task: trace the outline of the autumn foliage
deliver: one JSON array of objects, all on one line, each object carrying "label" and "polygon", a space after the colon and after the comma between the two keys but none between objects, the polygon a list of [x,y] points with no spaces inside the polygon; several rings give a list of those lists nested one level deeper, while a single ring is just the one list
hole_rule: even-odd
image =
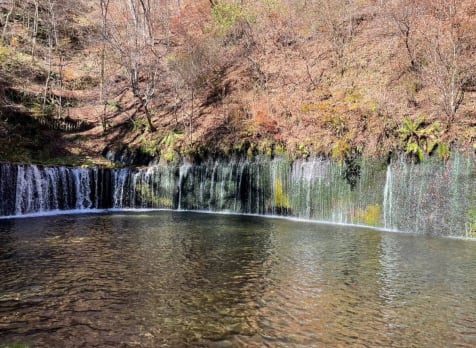
[{"label": "autumn foliage", "polygon": [[[8,95],[2,98],[4,106],[22,105],[27,113],[60,118],[69,115],[96,125],[82,135],[89,141],[82,147],[96,157],[105,146],[124,146],[149,149],[156,154],[151,144],[159,144],[171,133],[176,134],[173,150],[186,155],[204,148],[211,152],[235,148],[285,148],[287,153],[296,156],[315,154],[343,157],[353,152],[371,156],[384,155],[391,151],[406,151],[407,144],[402,140],[399,131],[406,122],[416,122],[423,117],[428,124],[440,123],[439,131],[434,134],[435,148],[459,147],[472,149],[476,141],[476,6],[472,0],[368,0],[258,0],[171,1],[161,0],[115,0],[81,1],[38,0],[13,1],[1,4],[1,22],[0,71],[7,89],[28,97],[18,101]],[[6,123],[2,121],[2,132],[15,132]],[[71,151],[69,141],[65,139],[64,147]]]}]

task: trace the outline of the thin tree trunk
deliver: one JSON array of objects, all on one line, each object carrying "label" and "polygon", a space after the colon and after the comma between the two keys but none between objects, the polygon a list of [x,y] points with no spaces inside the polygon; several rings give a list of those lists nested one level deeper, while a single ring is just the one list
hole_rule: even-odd
[{"label": "thin tree trunk", "polygon": [[1,41],[4,42],[6,35],[10,17],[12,14],[15,7],[15,0],[11,0],[11,6],[6,16],[1,38]]},{"label": "thin tree trunk", "polygon": [[64,56],[60,55],[59,75],[59,84],[60,92],[59,96],[58,113],[58,117],[61,118],[62,116],[62,102],[63,84],[63,57]]},{"label": "thin tree trunk", "polygon": [[190,115],[189,126],[190,146],[194,145],[193,144],[193,140],[192,136],[193,126],[194,108],[194,90],[192,87],[191,94],[191,111]]},{"label": "thin tree trunk", "polygon": [[102,41],[100,59],[100,103],[103,107],[102,113],[100,117],[101,124],[103,128],[103,133],[105,133],[107,128],[106,117],[106,113],[107,109],[105,99],[105,71],[106,49],[107,22],[108,9],[109,5],[109,0],[101,0],[102,27]]},{"label": "thin tree trunk", "polygon": [[35,60],[35,56],[36,42],[38,33],[39,13],[39,0],[35,0],[34,3],[35,7],[35,11],[33,21],[32,43],[31,53],[33,62]]},{"label": "thin tree trunk", "polygon": [[49,36],[48,39],[48,63],[47,78],[45,83],[43,100],[42,111],[44,112],[45,110],[47,101],[48,93],[50,89],[50,85],[52,69],[52,45],[53,45],[51,36]]},{"label": "thin tree trunk", "polygon": [[155,132],[157,130],[155,126],[153,125],[152,120],[152,116],[148,107],[148,102],[146,101],[142,101],[142,105],[144,109],[146,116],[147,121],[148,123],[149,129],[151,132]]},{"label": "thin tree trunk", "polygon": [[103,128],[103,133],[107,132],[106,131],[106,113],[107,107],[106,109],[105,94],[105,45],[103,42],[103,45],[101,49],[101,53],[100,74],[100,103],[103,107],[102,113],[100,117],[101,124]]}]

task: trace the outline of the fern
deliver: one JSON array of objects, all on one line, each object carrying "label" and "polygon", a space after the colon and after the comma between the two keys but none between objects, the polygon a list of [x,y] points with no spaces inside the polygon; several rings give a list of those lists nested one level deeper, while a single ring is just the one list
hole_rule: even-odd
[{"label": "fern", "polygon": [[424,157],[424,153],[422,148],[420,147],[418,143],[410,142],[408,144],[407,142],[406,153],[410,155],[414,155],[419,159],[417,160],[422,161]]},{"label": "fern", "polygon": [[423,160],[425,154],[430,154],[439,145],[440,123],[436,121],[425,127],[425,118],[422,116],[415,120],[406,117],[402,122],[402,125],[399,130],[401,139],[405,145],[407,155],[414,155],[419,161]]}]

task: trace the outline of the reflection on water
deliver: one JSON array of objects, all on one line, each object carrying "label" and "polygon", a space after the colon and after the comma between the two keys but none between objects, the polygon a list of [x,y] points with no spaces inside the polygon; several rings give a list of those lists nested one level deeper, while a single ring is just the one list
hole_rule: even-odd
[{"label": "reflection on water", "polygon": [[36,347],[93,346],[103,347],[156,346],[269,347],[386,346],[395,347],[476,346],[476,242],[442,239],[253,217],[215,215],[169,212],[143,214],[62,216],[0,221],[0,345],[19,341]]}]

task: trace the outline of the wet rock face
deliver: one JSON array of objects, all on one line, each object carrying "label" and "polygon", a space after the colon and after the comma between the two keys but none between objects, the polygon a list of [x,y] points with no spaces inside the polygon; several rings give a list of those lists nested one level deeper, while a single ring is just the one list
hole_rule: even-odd
[{"label": "wet rock face", "polygon": [[126,148],[114,149],[106,147],[103,151],[102,154],[105,158],[114,163],[129,166],[140,166],[149,165],[153,161],[154,157],[141,151],[139,149],[133,150]]}]

